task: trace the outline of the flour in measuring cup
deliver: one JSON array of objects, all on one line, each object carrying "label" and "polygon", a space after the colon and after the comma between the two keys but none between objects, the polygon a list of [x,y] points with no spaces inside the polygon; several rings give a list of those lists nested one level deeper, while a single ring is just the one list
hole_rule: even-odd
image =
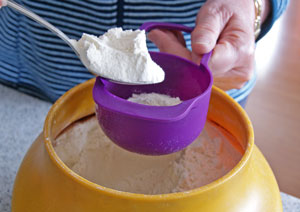
[{"label": "flour in measuring cup", "polygon": [[181,99],[180,101],[179,97],[172,97],[164,94],[152,93],[142,93],[140,94],[134,94],[129,98],[127,100],[132,102],[146,105],[157,106],[173,106],[181,103]]},{"label": "flour in measuring cup", "polygon": [[80,40],[73,42],[75,45],[85,66],[93,73],[97,75],[118,81],[133,83],[139,82],[156,83],[163,82],[165,74],[161,67],[154,62],[151,58],[146,45],[146,35],[144,30],[122,30],[122,28],[113,28],[101,36],[98,37],[93,35],[83,34]]}]

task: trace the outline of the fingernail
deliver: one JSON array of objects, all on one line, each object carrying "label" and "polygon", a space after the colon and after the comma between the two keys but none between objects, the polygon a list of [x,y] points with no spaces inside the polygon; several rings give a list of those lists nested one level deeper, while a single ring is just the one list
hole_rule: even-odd
[{"label": "fingernail", "polygon": [[212,43],[210,39],[201,37],[202,38],[195,39],[195,43],[197,44],[206,45],[211,45],[211,43]]},{"label": "fingernail", "polygon": [[[4,0],[0,1],[0,7],[3,6],[7,6],[7,0]],[[1,4],[2,1],[2,6]]]}]

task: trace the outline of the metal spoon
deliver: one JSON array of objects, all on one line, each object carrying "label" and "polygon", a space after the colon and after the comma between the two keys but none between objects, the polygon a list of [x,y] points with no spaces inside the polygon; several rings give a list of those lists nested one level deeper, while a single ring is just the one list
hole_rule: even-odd
[{"label": "metal spoon", "polygon": [[[7,6],[18,11],[19,12],[33,20],[39,23],[49,30],[51,31],[68,44],[72,49],[85,67],[88,69],[84,63],[83,62],[80,55],[75,46],[73,42],[71,42],[75,40],[70,39],[67,35],[57,28],[47,21],[36,14],[27,9],[22,6],[11,0],[2,1],[3,6]],[[104,77],[100,76],[101,77],[106,79],[114,83],[129,85],[141,85],[152,84],[154,83],[142,82],[137,82],[131,83],[133,82],[118,81]],[[0,7],[1,9],[1,4]]]}]

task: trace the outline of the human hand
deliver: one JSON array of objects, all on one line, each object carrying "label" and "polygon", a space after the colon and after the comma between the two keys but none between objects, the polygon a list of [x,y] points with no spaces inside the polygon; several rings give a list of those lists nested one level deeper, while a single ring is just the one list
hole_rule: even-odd
[{"label": "human hand", "polygon": [[[253,0],[207,0],[207,2],[202,6],[197,15],[196,24],[191,36],[192,44],[192,53],[186,48],[184,39],[181,32],[156,29],[151,31],[148,35],[149,39],[156,44],[160,51],[177,55],[191,60],[199,64],[203,54],[213,50],[212,58],[209,62],[209,66],[212,71],[215,85],[225,90],[236,88],[241,88],[251,77],[254,67],[254,53],[255,43],[254,28],[255,10]],[[268,0],[264,0],[263,5],[263,18],[264,20],[268,11],[266,5]]]}]

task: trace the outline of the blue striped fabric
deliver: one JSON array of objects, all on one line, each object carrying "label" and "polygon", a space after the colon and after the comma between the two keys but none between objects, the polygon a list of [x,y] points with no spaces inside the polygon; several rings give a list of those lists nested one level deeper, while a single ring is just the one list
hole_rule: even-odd
[{"label": "blue striped fabric", "polygon": [[[37,23],[19,13],[8,8],[2,8],[0,14],[0,82],[7,84],[27,93],[50,101],[54,101],[65,92],[77,84],[93,77],[81,63],[69,47],[64,42]],[[122,1],[112,0],[90,0],[86,1],[74,0],[53,0],[49,1],[27,0],[16,1],[41,16],[59,28],[71,38],[79,39],[83,32],[96,35],[100,35],[107,31],[111,27],[121,26],[125,29],[136,29],[143,23],[147,21],[159,21],[181,23],[189,26],[193,26],[195,21],[196,15],[204,1],[194,0],[173,0],[165,1],[149,0],[145,1],[133,0],[126,0]],[[154,45],[149,43],[149,49],[154,50]],[[188,34],[185,39],[189,40]]]},{"label": "blue striped fabric", "polygon": [[[53,102],[65,92],[77,84],[93,77],[81,63],[70,48],[60,39],[37,23],[19,13],[8,8],[2,8],[0,11],[0,83],[8,85],[27,93]],[[75,39],[79,39],[83,32],[100,36],[110,28],[118,26],[128,29],[137,29],[142,23],[150,21],[172,22],[193,27],[198,10],[206,0],[96,0],[53,0],[49,1],[43,0],[17,0],[16,2],[30,9],[50,22],[59,28],[71,38]],[[188,45],[190,45],[190,35],[184,34]],[[156,49],[153,44],[148,43],[150,50]]]}]

